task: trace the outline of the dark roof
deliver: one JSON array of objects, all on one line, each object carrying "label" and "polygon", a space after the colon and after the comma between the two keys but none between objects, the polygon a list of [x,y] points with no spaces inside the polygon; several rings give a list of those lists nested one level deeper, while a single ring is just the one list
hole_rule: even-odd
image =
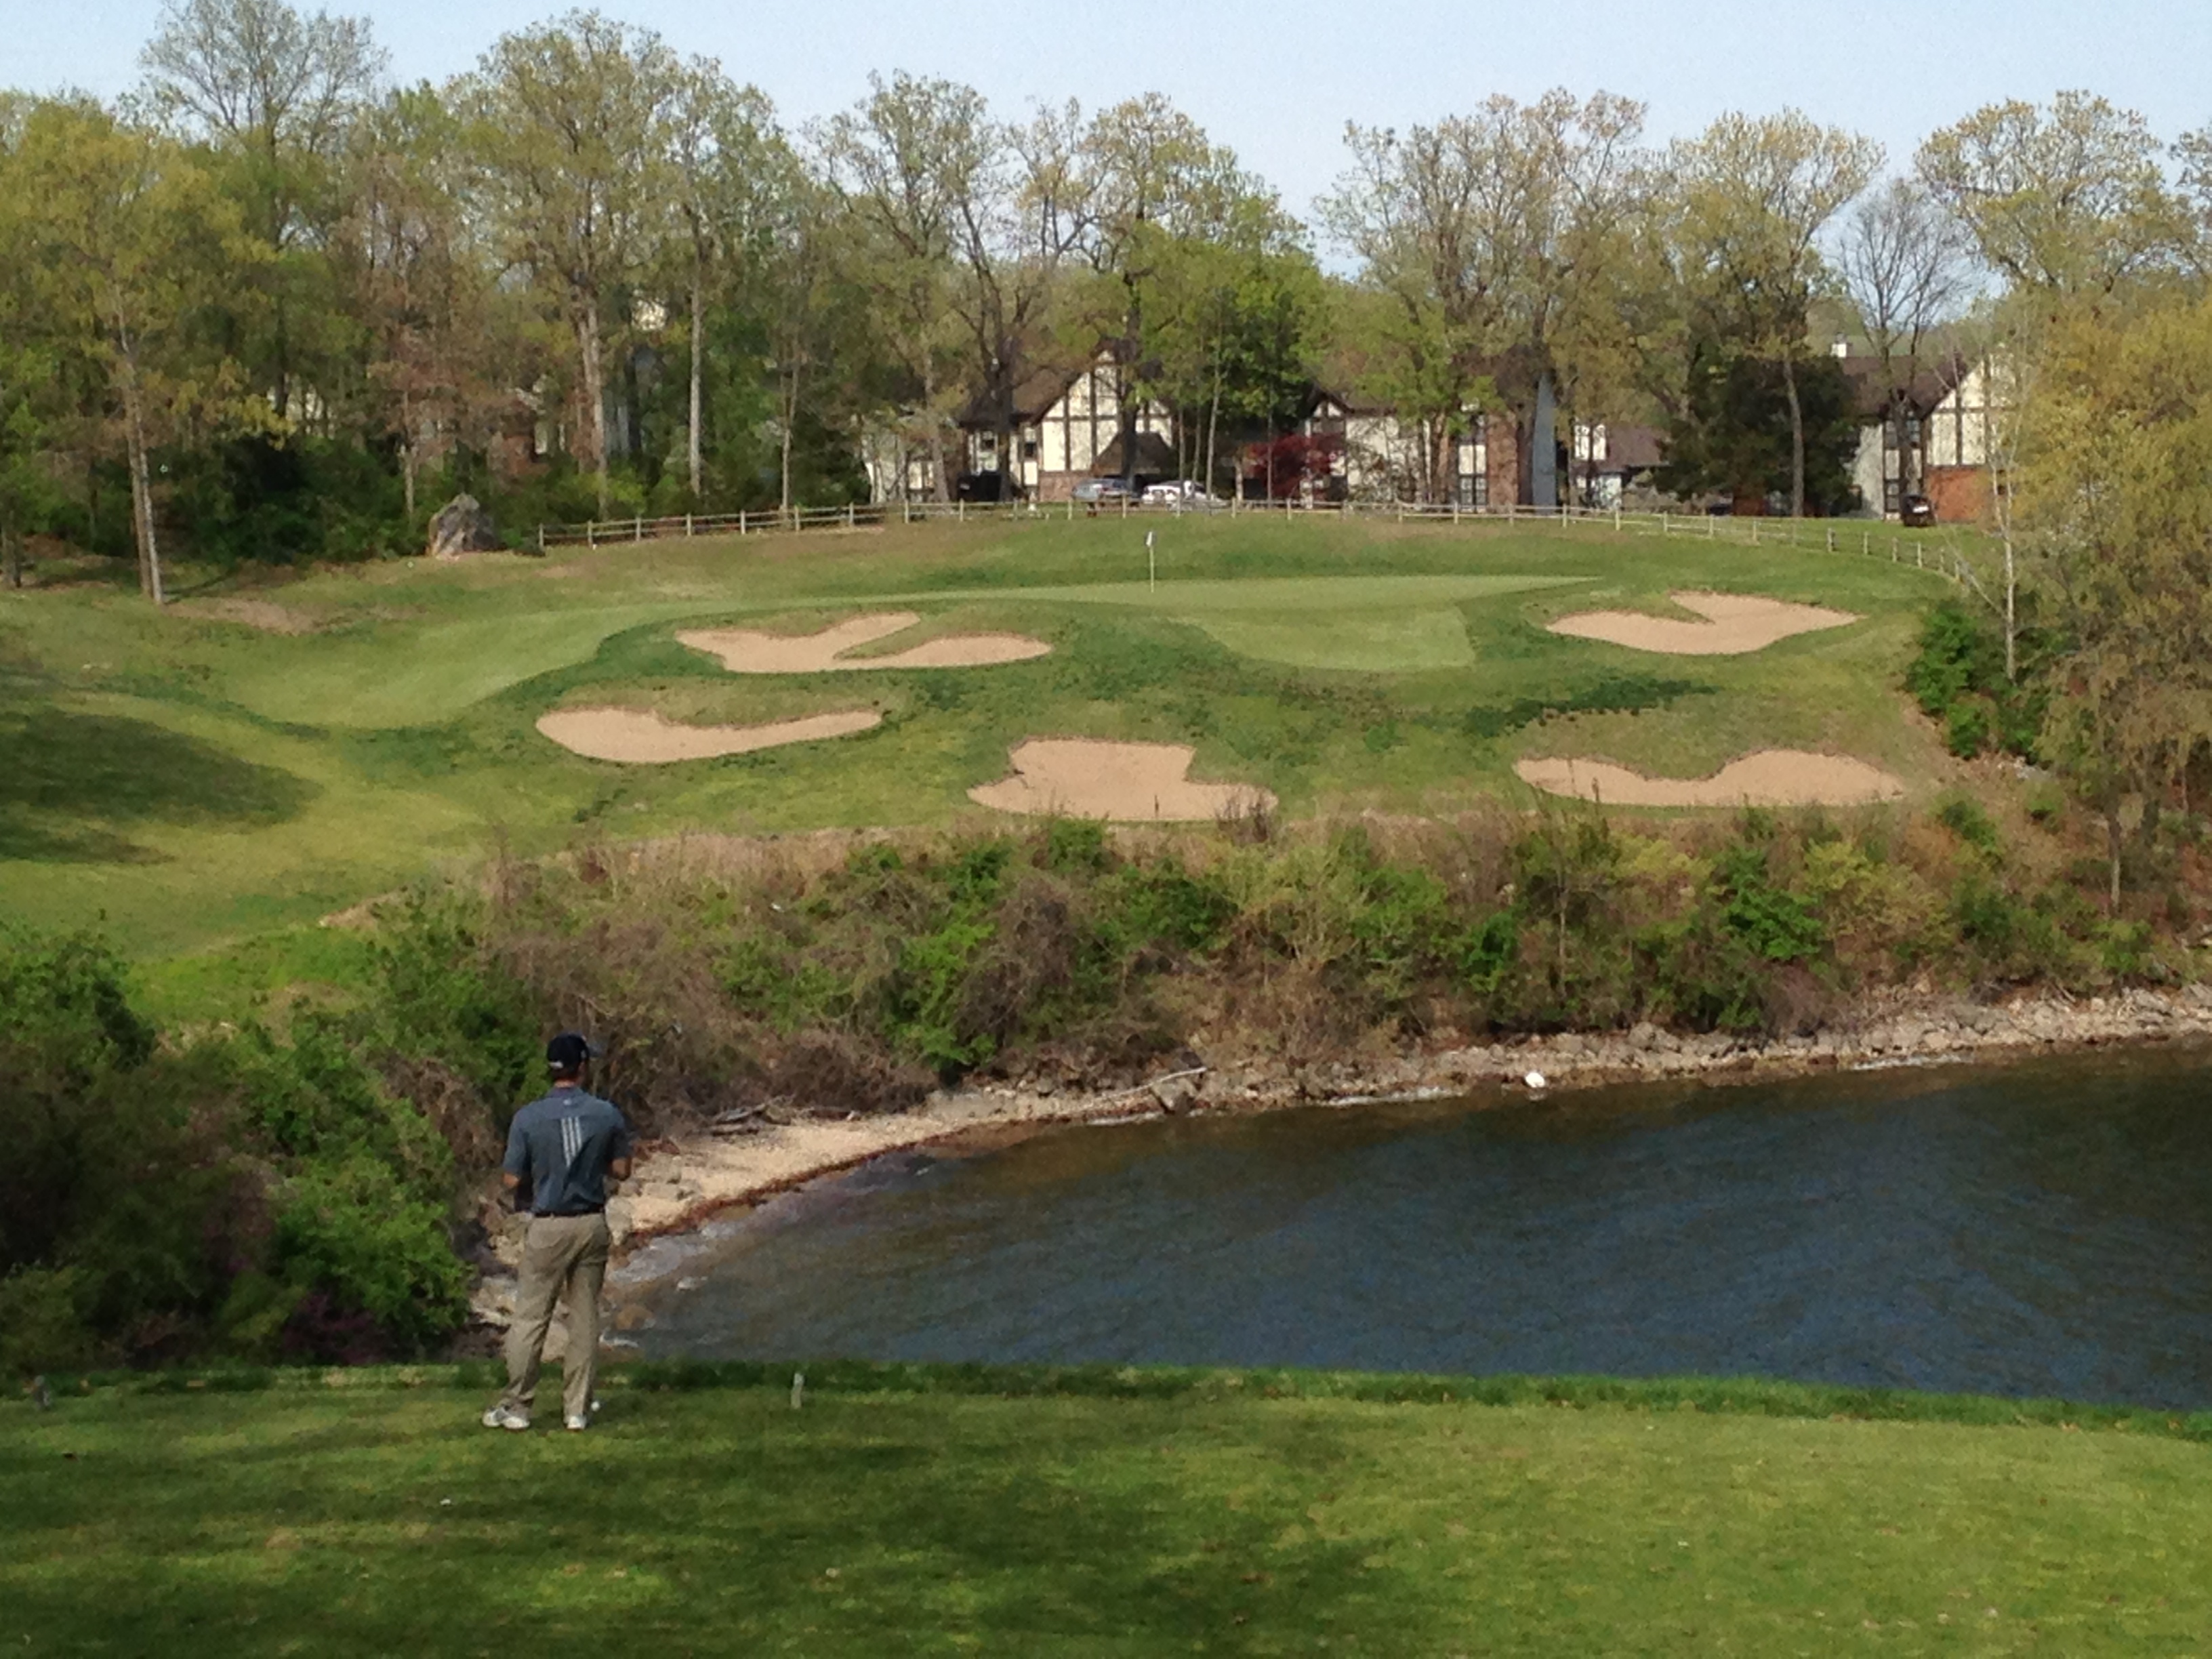
[{"label": "dark roof", "polygon": [[1909,361],[1893,363],[1891,374],[1885,374],[1881,359],[1872,354],[1851,354],[1838,360],[1851,389],[1855,412],[1868,420],[1880,419],[1888,409],[1892,390],[1903,391],[1908,408],[1923,416],[1932,411],[1956,387],[1968,370],[1965,358],[1954,355],[1921,364],[1916,373]]},{"label": "dark roof", "polygon": [[1310,418],[1322,401],[1333,402],[1350,416],[1387,416],[1395,412],[1395,407],[1386,399],[1365,396],[1326,386],[1316,386],[1310,390],[1305,400],[1304,414]]},{"label": "dark roof", "polygon": [[[1142,432],[1136,434],[1136,463],[1133,476],[1165,478],[1176,473],[1178,465],[1176,453],[1166,440],[1154,433]],[[1091,468],[1092,476],[1103,477],[1121,477],[1125,471],[1121,435],[1117,435],[1097,458]]]},{"label": "dark roof", "polygon": [[1602,465],[1626,471],[1650,469],[1660,465],[1664,459],[1661,434],[1655,428],[1644,425],[1607,423],[1605,428],[1607,453]]},{"label": "dark roof", "polygon": [[[1012,417],[1016,425],[1038,422],[1091,365],[1086,364],[1073,368],[1049,368],[1032,369],[1022,374],[1014,386]],[[970,398],[957,417],[957,424],[965,430],[994,430],[999,424],[1000,411],[997,399],[988,392],[979,392]]]}]

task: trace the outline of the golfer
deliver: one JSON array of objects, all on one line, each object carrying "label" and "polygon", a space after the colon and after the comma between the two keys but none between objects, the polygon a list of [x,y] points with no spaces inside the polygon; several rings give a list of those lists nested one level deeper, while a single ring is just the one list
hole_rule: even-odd
[{"label": "golfer", "polygon": [[579,1034],[563,1031],[547,1044],[552,1091],[516,1113],[510,1128],[501,1179],[507,1191],[526,1194],[531,1210],[514,1321],[506,1340],[508,1388],[482,1419],[488,1428],[528,1429],[544,1346],[556,1302],[566,1296],[568,1342],[563,1364],[564,1427],[579,1431],[589,1427],[599,1337],[599,1297],[611,1245],[605,1215],[608,1178],[625,1180],[632,1170],[629,1127],[617,1107],[585,1091],[589,1061],[598,1052]]}]

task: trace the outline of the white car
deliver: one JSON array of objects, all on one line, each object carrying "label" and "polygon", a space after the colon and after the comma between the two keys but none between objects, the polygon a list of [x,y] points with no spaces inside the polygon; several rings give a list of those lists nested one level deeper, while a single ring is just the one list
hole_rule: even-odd
[{"label": "white car", "polygon": [[1217,505],[1203,485],[1194,480],[1186,479],[1153,484],[1147,488],[1144,495],[1144,505],[1170,507],[1178,510],[1207,510]]}]

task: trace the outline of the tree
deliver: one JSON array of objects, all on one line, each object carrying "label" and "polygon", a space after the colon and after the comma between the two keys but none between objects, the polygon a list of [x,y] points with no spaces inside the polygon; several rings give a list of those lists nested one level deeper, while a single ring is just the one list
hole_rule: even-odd
[{"label": "tree", "polygon": [[981,215],[999,140],[981,94],[950,81],[919,79],[900,73],[888,82],[872,75],[871,94],[823,129],[821,148],[828,177],[865,236],[856,247],[856,272],[875,298],[883,328],[913,384],[922,441],[933,457],[933,489],[939,501],[949,499],[951,480],[948,441],[957,381],[952,369],[960,319],[954,301],[956,261],[961,257],[967,225]]},{"label": "tree", "polygon": [[675,102],[672,131],[677,210],[683,232],[671,245],[680,249],[689,313],[688,343],[690,355],[685,429],[686,485],[695,502],[704,495],[704,418],[708,299],[717,288],[757,276],[783,223],[791,196],[805,184],[774,118],[773,105],[756,88],[734,85],[714,61],[696,60],[685,66]]},{"label": "tree", "polygon": [[1709,337],[1735,341],[1741,350],[1778,367],[1790,437],[1789,488],[1792,516],[1803,517],[1807,501],[1807,422],[1800,384],[1810,360],[1808,313],[1827,275],[1817,243],[1829,221],[1864,189],[1881,161],[1880,146],[1839,129],[1824,128],[1793,110],[1767,118],[1724,114],[1697,139],[1674,145],[1668,163],[1679,191],[1675,229],[1681,276]]},{"label": "tree", "polygon": [[364,377],[370,392],[371,428],[397,442],[408,528],[417,526],[417,483],[427,446],[471,437],[477,412],[497,402],[492,269],[466,209],[468,180],[460,118],[437,91],[424,86],[395,92],[356,125],[349,161],[348,209],[337,244],[342,290],[369,344]]},{"label": "tree", "polygon": [[234,370],[193,337],[193,321],[211,307],[228,283],[254,268],[254,255],[229,204],[216,193],[208,175],[176,146],[91,104],[52,102],[35,106],[24,121],[15,153],[17,212],[38,272],[35,302],[54,351],[80,356],[95,370],[110,394],[128,467],[142,588],[158,605],[165,599],[151,454],[165,431],[250,428],[267,418],[266,404],[245,394]]},{"label": "tree", "polygon": [[1802,487],[1811,500],[1831,510],[1841,509],[1852,497],[1850,469],[1859,435],[1849,384],[1834,358],[1815,356],[1791,373],[1781,362],[1741,349],[1734,341],[1706,336],[1692,344],[1685,394],[1669,422],[1667,459],[1658,478],[1662,487],[1682,496],[1715,489],[1730,494],[1741,510],[1774,494]]},{"label": "tree", "polygon": [[2059,93],[2046,108],[2015,100],[1988,106],[1929,138],[1917,154],[1917,169],[1930,191],[1964,225],[1982,262],[2015,288],[2035,291],[2048,302],[2101,302],[2130,283],[2168,269],[2187,240],[2185,215],[2160,166],[2161,146],[2142,117],[2084,92]]},{"label": "tree", "polygon": [[1321,208],[1334,238],[1359,259],[1364,283],[1389,297],[1395,314],[1371,337],[1380,367],[1370,372],[1370,388],[1426,427],[1431,480],[1450,477],[1445,459],[1479,393],[1502,397],[1515,411],[1528,489],[1540,385],[1565,381],[1602,398],[1619,380],[1617,311],[1603,298],[1615,283],[1640,185],[1637,164],[1644,106],[1601,92],[1584,102],[1556,90],[1526,106],[1499,94],[1474,112],[1399,134],[1351,124],[1346,132],[1354,164]]},{"label": "tree", "polygon": [[[786,152],[783,182],[775,194],[775,209],[759,254],[757,294],[765,311],[770,368],[775,379],[780,510],[787,515],[794,508],[793,452],[801,416],[819,379],[835,357],[839,331],[836,301],[841,251],[830,195]],[[857,346],[848,359],[862,356]]]},{"label": "tree", "polygon": [[1137,427],[1153,338],[1150,325],[1159,283],[1176,248],[1188,242],[1223,240],[1244,206],[1263,198],[1272,211],[1272,193],[1240,169],[1232,151],[1213,145],[1198,123],[1153,93],[1099,110],[1085,128],[1076,161],[1083,179],[1087,222],[1080,240],[1090,277],[1074,304],[1075,325],[1092,338],[1107,340],[1113,361],[1124,479],[1133,482],[1138,464]]},{"label": "tree", "polygon": [[2200,282],[2212,278],[2212,125],[2185,136],[2175,143],[2175,153],[2181,164],[2180,180],[2184,200],[2193,222],[2190,225],[2189,252],[2191,261]]},{"label": "tree", "polygon": [[1232,224],[1221,241],[1182,239],[1164,249],[1155,276],[1140,393],[1159,396],[1176,411],[1179,441],[1188,458],[1180,470],[1213,484],[1218,469],[1219,436],[1224,415],[1234,428],[1274,425],[1291,416],[1310,385],[1324,296],[1321,272],[1271,200],[1250,198],[1234,210]]},{"label": "tree", "polygon": [[581,11],[554,22],[503,36],[485,56],[463,95],[472,113],[470,143],[488,191],[489,210],[510,264],[527,272],[571,333],[579,374],[586,463],[595,477],[600,513],[610,510],[606,374],[611,335],[618,338],[632,324],[635,282],[652,266],[675,198],[672,131],[682,86],[681,64],[657,35]]},{"label": "tree", "polygon": [[2212,301],[2161,309],[2122,326],[2100,319],[2075,319],[2056,334],[2046,359],[2050,418],[2039,424],[2036,445],[2021,471],[2022,520],[2045,544],[2043,597],[2065,648],[2054,659],[2045,748],[2106,824],[2111,905],[2120,903],[2125,809],[2140,808],[2139,833],[2147,843],[2154,834],[2163,801],[2212,737]]},{"label": "tree", "polygon": [[266,286],[271,334],[263,373],[275,410],[288,419],[326,409],[333,388],[320,386],[307,398],[294,394],[301,326],[315,331],[331,309],[321,303],[322,252],[341,210],[335,189],[353,123],[369,107],[387,63],[365,19],[304,15],[283,0],[167,0],[155,35],[141,55],[150,110],[185,137],[205,142],[268,257],[256,263],[257,278]]},{"label": "tree", "polygon": [[0,585],[20,589],[23,574],[23,538],[32,519],[50,495],[42,454],[58,437],[53,428],[59,368],[56,354],[45,337],[37,295],[29,226],[21,222],[28,183],[20,175],[20,149],[30,100],[0,94]]},{"label": "tree", "polygon": [[1909,491],[1919,488],[1918,450],[1909,440],[1907,423],[1911,412],[1911,389],[1925,368],[1940,327],[1955,319],[1969,289],[1965,246],[1956,223],[1922,185],[1910,179],[1895,179],[1859,201],[1838,239],[1836,264],[1839,277],[1880,365],[1891,445],[1900,456],[1901,485]]}]

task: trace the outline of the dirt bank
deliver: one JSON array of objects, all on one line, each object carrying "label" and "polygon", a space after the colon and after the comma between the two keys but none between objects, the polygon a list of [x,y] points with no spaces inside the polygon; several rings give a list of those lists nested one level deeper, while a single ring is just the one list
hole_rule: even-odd
[{"label": "dirt bank", "polygon": [[[2182,993],[2137,991],[2077,1001],[2043,995],[1994,1004],[1902,992],[1869,1003],[1853,1018],[1812,1035],[1747,1040],[1717,1034],[1681,1037],[1644,1024],[1626,1031],[1443,1047],[1375,1062],[1347,1062],[1298,1069],[1217,1057],[1200,1073],[1175,1072],[1150,1085],[1110,1091],[1061,1091],[1047,1085],[981,1085],[940,1093],[911,1113],[847,1120],[812,1118],[726,1134],[702,1132],[642,1148],[635,1176],[609,1208],[619,1255],[653,1238],[694,1229],[713,1217],[890,1152],[984,1133],[1018,1134],[1059,1123],[1158,1115],[1261,1111],[1297,1106],[1462,1094],[1500,1099],[1528,1096],[1528,1073],[1542,1073],[1548,1093],[1632,1081],[1692,1079],[1730,1082],[1889,1066],[2012,1060],[2112,1043],[2212,1040],[2212,987],[2195,986]],[[511,1307],[521,1224],[511,1221],[493,1245],[503,1266],[479,1285],[475,1306],[486,1324],[502,1325]]]}]

